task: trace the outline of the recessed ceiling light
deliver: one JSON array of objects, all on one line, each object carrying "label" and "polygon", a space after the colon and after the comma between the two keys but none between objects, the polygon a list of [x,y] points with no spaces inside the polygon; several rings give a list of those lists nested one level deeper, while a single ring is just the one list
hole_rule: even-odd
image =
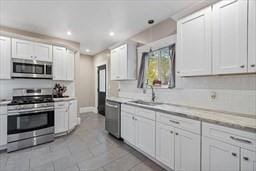
[{"label": "recessed ceiling light", "polygon": [[89,49],[84,50],[88,53],[89,51],[90,53],[90,49]]},{"label": "recessed ceiling light", "polygon": [[72,35],[71,31],[67,31],[67,35]]},{"label": "recessed ceiling light", "polygon": [[116,34],[114,32],[110,32],[109,34],[110,36],[114,36]]}]

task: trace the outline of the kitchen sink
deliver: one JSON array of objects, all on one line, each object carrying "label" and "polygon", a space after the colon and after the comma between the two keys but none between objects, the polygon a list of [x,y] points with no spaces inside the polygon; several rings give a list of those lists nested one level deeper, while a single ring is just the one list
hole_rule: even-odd
[{"label": "kitchen sink", "polygon": [[164,104],[159,102],[145,101],[141,100],[137,100],[135,101],[131,101],[131,103],[134,103],[138,104],[152,106],[160,105]]}]

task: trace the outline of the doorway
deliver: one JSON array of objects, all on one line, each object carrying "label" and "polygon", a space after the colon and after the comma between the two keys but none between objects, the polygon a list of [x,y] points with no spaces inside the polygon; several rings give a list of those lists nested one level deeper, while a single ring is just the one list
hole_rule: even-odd
[{"label": "doorway", "polygon": [[97,110],[98,108],[98,113],[102,115],[105,115],[105,109],[106,93],[106,65],[102,65],[97,67],[97,72],[98,86],[97,90],[98,96],[98,105]]}]

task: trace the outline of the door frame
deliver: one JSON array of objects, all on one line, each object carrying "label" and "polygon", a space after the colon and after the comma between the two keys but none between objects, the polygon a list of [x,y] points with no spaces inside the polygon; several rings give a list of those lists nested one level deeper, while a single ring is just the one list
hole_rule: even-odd
[{"label": "door frame", "polygon": [[98,89],[97,91],[98,87],[98,75],[97,71],[99,66],[106,65],[106,83],[105,81],[106,85],[106,99],[108,96],[108,81],[109,83],[108,79],[109,77],[108,64],[108,60],[106,60],[102,62],[95,65],[94,70],[95,68],[95,112],[98,113]]}]

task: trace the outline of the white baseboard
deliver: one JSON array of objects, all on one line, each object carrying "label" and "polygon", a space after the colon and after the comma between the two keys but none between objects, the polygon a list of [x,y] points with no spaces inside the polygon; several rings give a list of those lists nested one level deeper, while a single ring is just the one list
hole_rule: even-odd
[{"label": "white baseboard", "polygon": [[80,114],[83,113],[92,112],[97,113],[97,111],[96,107],[92,107],[94,106],[90,107],[81,107],[80,110]]}]

